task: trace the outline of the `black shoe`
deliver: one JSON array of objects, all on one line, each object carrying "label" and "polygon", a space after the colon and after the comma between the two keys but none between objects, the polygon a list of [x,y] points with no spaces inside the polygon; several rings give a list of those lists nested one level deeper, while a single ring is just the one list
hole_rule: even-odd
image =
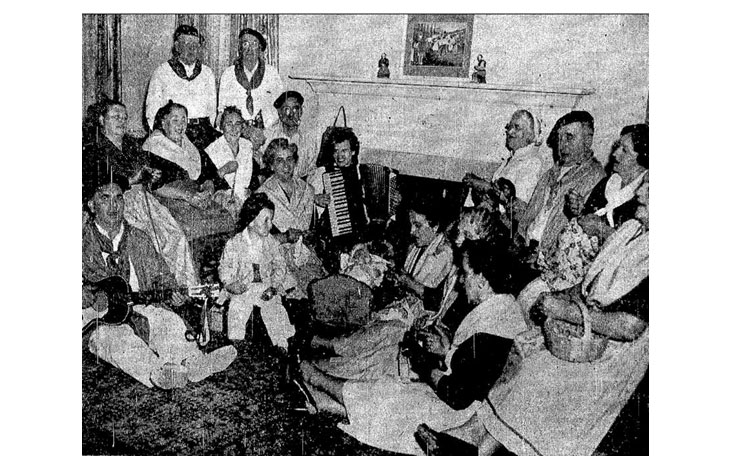
[{"label": "black shoe", "polygon": [[462,440],[444,433],[438,432],[433,430],[423,423],[419,425],[414,435],[416,440],[426,455],[439,456],[478,456],[478,448]]},{"label": "black shoe", "polygon": [[314,415],[318,413],[318,409],[314,398],[304,383],[301,378],[296,378],[291,381],[299,390],[305,399],[305,408],[300,407],[298,408],[294,408],[295,411],[307,411],[309,414]]}]

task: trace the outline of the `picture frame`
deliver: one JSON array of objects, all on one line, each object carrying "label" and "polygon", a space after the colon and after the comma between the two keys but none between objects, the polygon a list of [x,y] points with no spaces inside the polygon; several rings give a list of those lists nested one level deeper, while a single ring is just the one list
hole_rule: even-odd
[{"label": "picture frame", "polygon": [[405,43],[404,76],[411,76],[449,77],[468,78],[470,63],[474,15],[458,14],[414,14],[408,16]]}]

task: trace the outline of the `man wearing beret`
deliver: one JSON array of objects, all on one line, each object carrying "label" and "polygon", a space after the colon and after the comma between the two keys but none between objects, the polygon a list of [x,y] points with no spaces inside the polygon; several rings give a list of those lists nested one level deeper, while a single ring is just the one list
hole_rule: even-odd
[{"label": "man wearing beret", "polygon": [[[135,305],[131,314],[123,323],[112,325],[98,323],[89,339],[89,350],[101,359],[122,370],[146,386],[166,388],[183,385],[188,381],[199,381],[228,367],[237,355],[232,345],[204,354],[193,339],[188,341],[186,334],[189,330],[183,319],[171,310],[181,308],[187,301],[186,295],[173,291],[168,305]],[[175,280],[161,256],[155,251],[152,240],[147,234],[128,224],[124,219],[124,202],[121,186],[127,182],[114,173],[98,176],[94,192],[88,202],[92,217],[82,227],[82,323],[87,324],[104,316],[108,309],[109,298],[106,292],[93,288],[101,281],[113,276],[123,279],[134,293],[177,288]]]},{"label": "man wearing beret", "polygon": [[234,63],[223,72],[220,83],[218,109],[220,115],[227,106],[235,106],[242,111],[244,122],[242,136],[252,142],[254,150],[258,150],[263,144],[265,139],[263,130],[273,126],[277,121],[277,114],[272,106],[273,101],[285,90],[282,81],[276,68],[266,64],[263,54],[267,46],[265,38],[258,31],[248,28],[244,28],[239,35],[238,56]]},{"label": "man wearing beret", "polygon": [[571,193],[585,201],[593,188],[604,176],[603,166],[596,160],[592,149],[594,132],[594,119],[587,111],[573,111],[559,118],[547,140],[547,145],[553,150],[555,164],[541,176],[535,188],[524,216],[519,224],[519,234],[524,237],[526,243],[546,252],[554,245],[559,234],[569,221],[564,210],[567,197]]},{"label": "man wearing beret", "polygon": [[185,106],[188,112],[188,123],[186,135],[199,149],[203,149],[216,139],[219,135],[213,127],[213,123],[216,117],[216,88],[214,75],[209,67],[200,63],[200,50],[203,38],[194,26],[182,25],[175,30],[172,58],[158,67],[153,74],[149,85],[146,103],[146,117],[150,129],[153,128],[155,113],[170,100]]},{"label": "man wearing beret", "polygon": [[272,140],[278,138],[286,138],[289,142],[297,145],[299,158],[294,172],[295,176],[306,179],[315,172],[318,149],[318,143],[311,133],[303,133],[300,126],[304,101],[303,96],[296,91],[284,91],[274,102],[274,107],[277,111],[279,119],[273,126],[265,131],[266,142],[263,148]]}]

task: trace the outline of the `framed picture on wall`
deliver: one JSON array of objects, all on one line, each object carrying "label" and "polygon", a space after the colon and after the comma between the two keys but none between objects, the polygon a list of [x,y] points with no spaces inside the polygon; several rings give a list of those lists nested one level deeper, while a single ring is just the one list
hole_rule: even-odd
[{"label": "framed picture on wall", "polygon": [[468,78],[470,56],[473,28],[473,15],[447,14],[415,14],[408,15],[404,67],[404,76],[428,76]]}]

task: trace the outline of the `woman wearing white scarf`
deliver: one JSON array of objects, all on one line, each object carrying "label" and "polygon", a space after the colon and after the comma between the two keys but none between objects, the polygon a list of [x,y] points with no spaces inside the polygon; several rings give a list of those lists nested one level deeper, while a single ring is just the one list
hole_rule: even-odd
[{"label": "woman wearing white scarf", "polygon": [[185,135],[187,124],[187,112],[185,107],[171,101],[157,111],[153,132],[143,145],[143,150],[149,151],[150,165],[155,171],[152,187],[156,194],[181,225],[189,239],[233,230],[234,219],[213,200],[214,191],[228,189],[228,183],[220,176],[216,167],[205,152],[199,151]]},{"label": "woman wearing white scarf", "polygon": [[462,279],[467,298],[476,307],[463,321],[452,342],[436,334],[419,335],[426,352],[442,358],[449,367],[446,371],[441,370],[422,353],[412,355],[412,368],[422,378],[420,382],[390,377],[374,380],[347,381],[326,375],[307,363],[303,363],[303,372],[308,379],[307,385],[299,383],[303,390],[311,391],[318,407],[348,418],[349,423],[339,425],[341,429],[366,444],[394,452],[413,454],[422,453],[414,437],[414,431],[419,423],[425,422],[438,429],[446,429],[463,423],[474,414],[493,383],[500,374],[511,344],[512,336],[525,328],[521,312],[512,295],[506,293],[509,282],[508,276],[498,268],[504,260],[503,251],[486,241],[470,241],[466,243],[462,269]]}]

